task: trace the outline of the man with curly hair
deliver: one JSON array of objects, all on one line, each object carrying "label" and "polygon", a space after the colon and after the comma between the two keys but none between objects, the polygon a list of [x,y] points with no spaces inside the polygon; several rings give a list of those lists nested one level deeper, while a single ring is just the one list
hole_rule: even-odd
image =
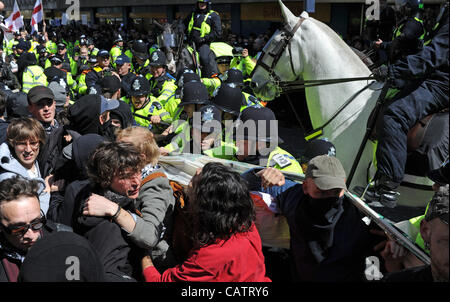
[{"label": "man with curly hair", "polygon": [[[64,203],[74,204],[74,211],[72,224],[74,231],[88,239],[99,254],[105,267],[107,281],[135,281],[136,272],[132,263],[134,252],[138,252],[139,248],[133,244],[126,231],[120,227],[122,220],[135,219],[136,212],[134,206],[134,201],[138,197],[141,184],[141,170],[144,164],[141,155],[131,144],[119,142],[106,142],[100,144],[91,154],[87,164],[87,180],[73,182],[66,191]],[[92,209],[97,204],[91,201],[100,197],[104,197],[113,202],[100,209],[102,214],[98,215],[98,209]]]}]

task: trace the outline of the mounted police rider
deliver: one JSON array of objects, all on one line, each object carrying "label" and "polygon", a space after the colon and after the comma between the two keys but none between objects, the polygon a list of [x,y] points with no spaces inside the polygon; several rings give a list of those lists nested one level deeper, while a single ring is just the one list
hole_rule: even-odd
[{"label": "mounted police rider", "polygon": [[442,8],[435,27],[430,34],[431,42],[415,55],[409,55],[404,59],[388,67],[383,66],[373,71],[375,77],[379,80],[392,79],[394,85],[401,90],[398,96],[384,110],[381,122],[377,124],[378,145],[376,154],[377,164],[377,173],[375,177],[375,185],[369,189],[365,195],[366,200],[379,202],[383,205],[389,207],[396,207],[397,194],[396,189],[403,180],[407,156],[407,133],[411,128],[425,117],[449,107],[449,29],[448,0]]},{"label": "mounted police rider", "polygon": [[218,39],[222,36],[221,20],[219,14],[211,9],[211,0],[197,0],[196,9],[185,20],[185,24],[187,31],[188,41],[194,43],[197,51],[200,57],[200,62],[202,66],[202,75],[205,77],[210,77],[219,73],[217,65],[215,61],[214,54],[210,48],[210,43]]}]

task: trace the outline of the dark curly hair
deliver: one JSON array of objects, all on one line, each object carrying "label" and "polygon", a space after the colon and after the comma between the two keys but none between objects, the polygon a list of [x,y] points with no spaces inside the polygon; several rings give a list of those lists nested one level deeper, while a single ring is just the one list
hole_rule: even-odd
[{"label": "dark curly hair", "polygon": [[[29,180],[22,177],[18,175],[4,180],[0,182],[0,205],[4,203],[16,200],[20,197],[24,196],[29,197],[36,197],[39,201],[39,193],[40,185],[37,180]],[[1,216],[1,210],[0,212],[0,218]]]},{"label": "dark curly hair", "polygon": [[210,244],[219,239],[228,240],[233,234],[246,232],[250,229],[255,219],[255,214],[254,205],[252,200],[246,183],[238,173],[219,163],[208,163],[203,168],[198,180],[194,185],[195,200],[190,203],[190,209],[193,219],[193,238],[194,244],[199,246]]},{"label": "dark curly hair", "polygon": [[143,168],[144,163],[140,153],[135,148],[132,144],[121,142],[112,142],[106,141],[101,143],[91,155],[87,164],[87,175],[92,182],[99,185],[103,188],[109,188],[115,176],[126,177],[126,173],[134,173],[139,171]]}]

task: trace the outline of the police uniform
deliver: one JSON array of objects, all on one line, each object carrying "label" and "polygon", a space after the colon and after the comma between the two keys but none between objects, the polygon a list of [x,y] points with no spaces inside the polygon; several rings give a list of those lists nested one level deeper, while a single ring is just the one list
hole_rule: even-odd
[{"label": "police uniform", "polygon": [[175,93],[177,89],[175,82],[175,78],[167,72],[166,61],[166,56],[162,51],[158,50],[151,55],[150,60],[149,66],[163,66],[166,71],[162,76],[156,78],[152,76],[149,81],[150,83],[150,93],[166,110],[173,112],[176,107],[177,107],[178,103],[176,100]]},{"label": "police uniform", "polygon": [[426,32],[424,27],[422,14],[423,10],[423,4],[422,0],[404,0],[404,6],[409,6],[412,11],[409,16],[405,16],[399,23],[395,29],[393,34],[392,41],[380,43],[380,49],[387,51],[388,55],[389,61],[393,62],[410,54],[413,54],[420,50],[423,44]]},{"label": "police uniform", "polygon": [[[179,115],[181,115],[180,119],[173,122],[172,125],[175,135],[170,143],[163,147],[170,153],[183,152],[191,141],[191,135],[192,117],[186,116],[188,115],[184,112]],[[193,82],[184,83],[182,88],[181,99],[179,106],[179,108],[183,108],[186,105],[191,104],[200,106],[201,105],[211,105],[208,94],[206,88],[202,83],[197,81]]]},{"label": "police uniform", "polygon": [[[141,40],[138,40],[133,43],[131,53],[132,53],[131,66],[131,70],[135,73],[144,77],[148,80],[149,80],[152,76],[150,72],[150,65],[149,67],[150,62],[146,44]],[[135,58],[139,58],[142,62],[145,62],[143,64],[139,64]]]},{"label": "police uniform", "polygon": [[197,52],[199,53],[200,61],[203,69],[201,74],[205,77],[209,77],[220,72],[214,59],[214,55],[211,51],[209,44],[214,41],[220,38],[222,35],[221,21],[218,13],[210,9],[210,0],[200,0],[196,3],[205,2],[209,5],[206,10],[200,10],[197,8],[185,19],[185,23],[187,30],[188,39],[195,44]]},{"label": "police uniform", "polygon": [[431,34],[431,42],[416,54],[408,56],[394,65],[389,65],[389,77],[393,79],[395,86],[401,90],[395,100],[383,112],[382,120],[377,126],[377,132],[379,139],[376,155],[377,167],[376,183],[374,187],[370,188],[366,194],[366,199],[383,202],[387,206],[392,207],[396,205],[396,194],[395,190],[402,181],[407,157],[407,132],[419,121],[425,117],[449,107],[449,42],[448,33],[449,29],[448,18],[448,4],[444,10],[438,26]]},{"label": "police uniform", "polygon": [[111,48],[110,53],[111,60],[111,64],[115,69],[115,62],[118,57],[123,54],[123,47],[119,46],[118,43],[119,42],[123,42],[123,40],[120,34],[118,35],[117,35],[114,41],[115,45]]},{"label": "police uniform", "polygon": [[[106,70],[106,71],[102,68],[98,66],[95,66],[91,71],[86,74],[85,82],[88,89],[90,89],[95,86],[98,81],[105,76],[110,74],[110,71]],[[109,57],[109,52],[105,50],[101,50],[98,54],[99,57]]]},{"label": "police uniform", "polygon": [[147,80],[144,77],[140,76],[134,79],[131,85],[130,94],[131,97],[136,96],[140,96],[144,95],[147,96],[146,100],[143,106],[139,109],[135,108],[131,100],[131,110],[135,119],[136,123],[144,127],[154,130],[156,130],[152,128],[159,128],[161,125],[153,125],[150,120],[151,116],[160,116],[162,122],[167,123],[171,122],[170,116],[164,108],[158,101],[155,97],[149,95],[150,91],[150,86]]}]

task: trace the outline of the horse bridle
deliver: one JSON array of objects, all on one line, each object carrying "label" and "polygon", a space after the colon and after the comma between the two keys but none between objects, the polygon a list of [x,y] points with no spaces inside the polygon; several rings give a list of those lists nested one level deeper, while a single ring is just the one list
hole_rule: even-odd
[{"label": "horse bridle", "polygon": [[[269,74],[270,80],[276,84],[281,82],[281,78],[276,74],[275,68],[284,52],[287,47],[289,51],[289,57],[291,69],[294,75],[298,78],[297,74],[295,71],[293,62],[292,58],[291,43],[290,43],[293,37],[305,19],[306,18],[300,17],[299,20],[294,27],[290,30],[286,24],[281,30],[282,39],[279,46],[276,46],[276,52],[267,52],[263,50],[260,55],[257,62],[255,67],[252,72],[250,76],[251,79],[258,66],[259,66],[266,70]],[[271,66],[267,65],[264,61],[265,55],[271,56],[273,59]]]}]

